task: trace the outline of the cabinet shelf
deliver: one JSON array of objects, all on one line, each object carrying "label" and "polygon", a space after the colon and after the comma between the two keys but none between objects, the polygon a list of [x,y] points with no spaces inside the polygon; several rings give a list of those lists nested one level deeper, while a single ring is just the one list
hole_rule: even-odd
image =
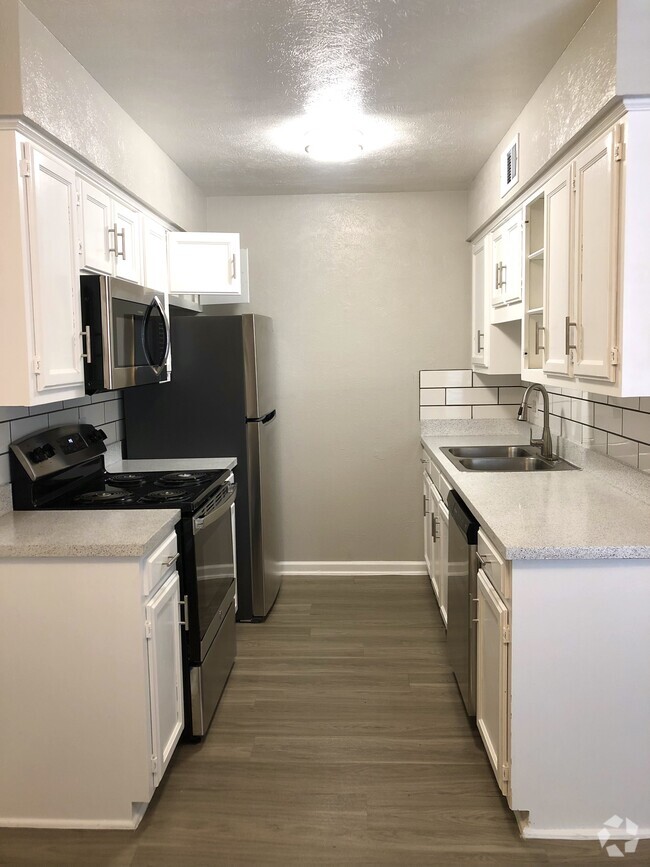
[{"label": "cabinet shelf", "polygon": [[544,247],[536,250],[528,255],[528,260],[531,261],[543,260],[544,256]]},{"label": "cabinet shelf", "polygon": [[531,308],[527,311],[528,315],[536,315],[541,314],[545,311],[543,307],[534,307],[536,308]]}]

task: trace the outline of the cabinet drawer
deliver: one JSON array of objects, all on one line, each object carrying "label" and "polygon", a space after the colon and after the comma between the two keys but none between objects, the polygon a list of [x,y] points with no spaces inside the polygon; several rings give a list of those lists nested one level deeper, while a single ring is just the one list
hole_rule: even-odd
[{"label": "cabinet drawer", "polygon": [[492,541],[486,535],[483,530],[479,530],[477,544],[477,554],[480,568],[482,568],[493,585],[504,599],[511,599],[511,563],[503,558]]},{"label": "cabinet drawer", "polygon": [[178,549],[178,538],[174,530],[146,559],[143,565],[143,595],[148,596],[157,587],[161,580],[169,571],[176,562],[179,556]]},{"label": "cabinet drawer", "polygon": [[442,501],[447,504],[448,495],[452,489],[452,487],[441,472],[439,478],[440,479],[439,490],[441,497]]}]

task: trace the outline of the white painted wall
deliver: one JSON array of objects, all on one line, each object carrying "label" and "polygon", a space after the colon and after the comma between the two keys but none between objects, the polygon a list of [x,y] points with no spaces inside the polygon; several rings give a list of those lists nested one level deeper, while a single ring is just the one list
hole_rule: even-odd
[{"label": "white painted wall", "polygon": [[622,96],[638,95],[643,96],[650,96],[650,3],[646,0],[617,0],[617,93]]},{"label": "white painted wall", "polygon": [[[617,90],[617,4],[628,0],[602,0],[546,77],[476,177],[470,189],[468,209],[468,235],[474,235],[506,202],[520,194],[523,186],[553,157],[572,140],[589,121],[615,99]],[[520,138],[520,161],[519,182],[503,200],[500,195],[500,154],[518,131]],[[648,31],[644,31],[646,47]]]},{"label": "white painted wall", "polygon": [[205,197],[201,191],[109,95],[23,4],[15,0],[0,0],[0,74],[7,79],[0,82],[0,115],[23,115],[79,154],[144,203],[171,221],[188,230],[205,229]]},{"label": "white painted wall", "polygon": [[251,310],[274,317],[279,369],[278,411],[282,434],[281,464],[287,561],[422,561],[421,471],[419,461],[418,370],[428,368],[469,366],[470,269],[469,250],[465,242],[466,194],[460,192],[212,198],[208,200],[208,229],[241,232],[243,246],[250,248]]}]

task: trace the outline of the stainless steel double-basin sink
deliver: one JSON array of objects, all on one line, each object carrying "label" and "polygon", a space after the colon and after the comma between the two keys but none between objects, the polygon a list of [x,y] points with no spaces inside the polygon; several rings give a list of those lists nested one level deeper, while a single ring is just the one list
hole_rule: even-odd
[{"label": "stainless steel double-basin sink", "polygon": [[562,459],[556,458],[551,460],[541,457],[539,450],[532,446],[515,445],[511,446],[472,446],[444,447],[440,450],[460,471],[508,472],[534,472],[575,470],[579,468]]}]

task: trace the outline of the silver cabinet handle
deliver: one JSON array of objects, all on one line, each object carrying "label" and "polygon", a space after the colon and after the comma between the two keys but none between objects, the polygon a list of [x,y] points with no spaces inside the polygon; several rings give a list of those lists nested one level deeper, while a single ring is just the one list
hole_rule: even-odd
[{"label": "silver cabinet handle", "polygon": [[237,279],[237,272],[236,255],[237,254],[233,253],[232,260],[232,279],[235,280]]},{"label": "silver cabinet handle", "polygon": [[482,332],[479,328],[477,331],[477,354],[483,352],[484,350],[484,345],[482,345],[481,341],[484,336],[484,332]]},{"label": "silver cabinet handle", "polygon": [[165,567],[169,567],[176,562],[179,558],[180,554],[176,552],[176,554],[170,556],[164,561],[164,565]]},{"label": "silver cabinet handle", "polygon": [[535,350],[534,354],[537,355],[539,354],[541,350],[545,349],[545,346],[540,344],[539,340],[540,332],[544,332],[545,328],[539,325],[539,322],[535,322]]},{"label": "silver cabinet handle", "polygon": [[114,246],[109,246],[108,252],[116,255],[117,256],[119,255],[117,247],[117,242],[118,234],[117,225],[118,224],[114,223],[112,228],[108,228],[108,234],[113,234]]},{"label": "silver cabinet handle", "polygon": [[90,328],[88,324],[81,333],[82,343],[82,349],[81,358],[85,361],[90,364],[92,361],[91,339]]},{"label": "silver cabinet handle", "polygon": [[480,554],[476,551],[476,558],[480,568],[483,568],[491,561],[489,557]]},{"label": "silver cabinet handle", "polygon": [[577,345],[570,342],[570,331],[571,327],[577,327],[577,323],[571,321],[570,316],[566,316],[565,321],[565,354],[569,355],[571,349],[577,350]]},{"label": "silver cabinet handle", "polygon": [[423,495],[423,516],[426,517],[427,513],[427,509],[428,501],[426,495]]},{"label": "silver cabinet handle", "polygon": [[[499,285],[501,289],[501,287],[506,287],[507,283],[507,265],[501,263],[500,268],[501,277],[501,281]],[[505,271],[506,276],[503,275]]]},{"label": "silver cabinet handle", "polygon": [[185,631],[189,632],[188,602],[188,595],[184,595],[183,599],[181,600],[180,605],[183,610],[183,615],[179,625],[183,626]]},{"label": "silver cabinet handle", "polygon": [[[125,232],[125,227],[120,232],[116,234],[116,239],[121,236],[122,244],[122,248],[121,252],[116,252],[116,256],[121,256],[125,261],[126,257]],[[116,241],[116,247],[117,245],[117,239]]]},{"label": "silver cabinet handle", "polygon": [[420,458],[421,465],[422,464],[428,464],[428,460],[424,458]]}]

